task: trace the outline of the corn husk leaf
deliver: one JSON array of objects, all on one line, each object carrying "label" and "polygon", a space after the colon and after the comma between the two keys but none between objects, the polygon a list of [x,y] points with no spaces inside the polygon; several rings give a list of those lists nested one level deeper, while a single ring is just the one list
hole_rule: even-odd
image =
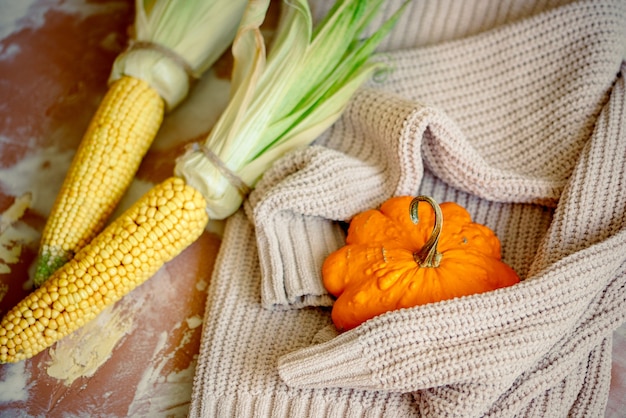
[{"label": "corn husk leaf", "polygon": [[[313,29],[311,13],[306,0],[285,1],[273,43],[268,55],[260,27],[270,0],[251,0],[248,5],[232,48],[235,63],[229,104],[204,143],[229,169],[252,187],[273,162],[289,151],[309,144],[338,119],[355,91],[376,72],[383,69],[383,64],[370,59],[376,48],[398,19],[404,7],[399,10],[367,39],[363,40],[358,38],[378,12],[385,0],[339,0],[319,24]],[[215,219],[224,219],[237,210],[244,198],[215,165],[196,150],[188,152],[177,161],[176,174],[183,177],[188,183],[202,192],[208,203],[209,216]]]},{"label": "corn husk leaf", "polygon": [[110,78],[110,82],[127,75],[145,80],[158,91],[170,110],[176,106],[187,96],[190,86],[190,75],[197,78],[211,66],[231,44],[236,34],[248,0],[136,0],[136,14],[132,42],[146,42],[159,45],[172,52],[188,65],[189,75],[182,64],[168,54],[152,48],[142,48],[132,49],[120,55],[114,63]]}]

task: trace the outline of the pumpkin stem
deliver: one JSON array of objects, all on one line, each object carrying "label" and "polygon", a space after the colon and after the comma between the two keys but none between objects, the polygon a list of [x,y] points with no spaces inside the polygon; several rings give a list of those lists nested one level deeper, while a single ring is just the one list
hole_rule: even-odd
[{"label": "pumpkin stem", "polygon": [[419,223],[418,212],[418,205],[420,201],[426,202],[432,206],[435,214],[435,221],[432,233],[431,235],[423,247],[417,252],[413,253],[414,260],[417,262],[420,267],[438,267],[442,258],[442,254],[437,251],[437,246],[441,231],[443,222],[443,216],[440,208],[436,201],[430,197],[421,195],[416,197],[411,201],[409,209],[411,219],[414,224]]}]

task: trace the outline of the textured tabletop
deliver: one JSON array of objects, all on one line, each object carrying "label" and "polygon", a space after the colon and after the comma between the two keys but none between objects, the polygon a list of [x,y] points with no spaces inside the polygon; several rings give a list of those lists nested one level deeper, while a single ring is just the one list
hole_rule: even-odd
[{"label": "textured tabletop", "polygon": [[[87,125],[107,87],[107,80],[112,61],[125,46],[134,6],[132,1],[2,1],[0,6],[0,173],[0,313],[4,313],[31,289],[32,265],[37,251],[40,234],[75,150]],[[211,224],[210,229],[194,244],[145,283],[89,324],[33,359],[14,364],[0,365],[0,416],[186,416],[201,333],[202,317],[213,263],[220,243],[219,224]],[[229,82],[218,79],[213,73],[196,85],[197,97],[206,97],[206,89],[213,89],[217,95],[197,113],[198,99],[193,97],[176,111],[168,115],[154,146],[149,152],[120,208],[126,207],[157,182],[171,175],[175,158],[186,143],[209,128],[224,101],[215,98],[227,94]]]}]

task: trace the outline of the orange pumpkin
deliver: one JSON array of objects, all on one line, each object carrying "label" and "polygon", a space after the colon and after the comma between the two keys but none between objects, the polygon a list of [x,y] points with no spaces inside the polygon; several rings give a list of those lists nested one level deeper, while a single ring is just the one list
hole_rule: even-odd
[{"label": "orange pumpkin", "polygon": [[463,207],[451,202],[444,203],[440,206],[429,196],[391,198],[382,205],[379,210],[369,210],[355,216],[351,221],[346,240],[347,245],[329,255],[323,264],[322,273],[325,287],[336,299],[332,312],[333,322],[339,330],[348,330],[375,316],[391,310],[415,306],[492,290],[518,283],[519,279],[514,270],[501,261],[501,250],[500,241],[488,227],[472,222],[470,215]]}]

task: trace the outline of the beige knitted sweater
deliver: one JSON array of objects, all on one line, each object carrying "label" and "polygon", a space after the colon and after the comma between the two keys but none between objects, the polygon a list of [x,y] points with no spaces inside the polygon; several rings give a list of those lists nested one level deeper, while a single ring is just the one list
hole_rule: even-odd
[{"label": "beige knitted sweater", "polygon": [[[626,64],[626,3],[622,0],[589,0],[572,3],[522,0],[496,1],[414,0],[382,49],[393,70],[361,89],[341,119],[313,145],[286,156],[267,172],[243,208],[228,221],[210,289],[190,415],[212,417],[324,417],[490,416],[583,417],[604,415],[611,371],[611,334],[626,318]],[[455,201],[468,209],[475,221],[490,226],[502,241],[504,259],[524,279],[520,284],[500,290],[384,314],[338,336],[328,315],[332,300],[320,282],[320,266],[327,254],[345,244],[340,223],[394,195],[432,195],[438,202]],[[314,3],[316,14],[322,15],[328,3]],[[388,1],[390,14],[399,1]]]}]

